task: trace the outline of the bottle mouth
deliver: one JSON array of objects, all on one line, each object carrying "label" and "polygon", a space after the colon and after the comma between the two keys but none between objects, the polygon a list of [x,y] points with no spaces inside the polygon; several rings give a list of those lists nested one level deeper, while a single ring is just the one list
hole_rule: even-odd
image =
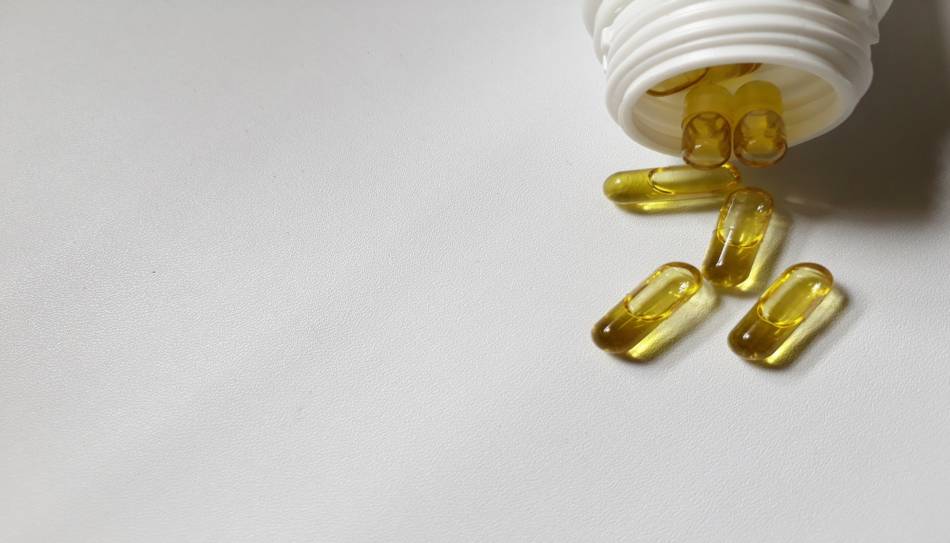
[{"label": "bottle mouth", "polygon": [[[762,62],[762,67],[754,73],[718,83],[734,93],[741,84],[754,80],[767,81],[775,84],[782,90],[785,107],[784,117],[789,145],[796,145],[819,136],[835,128],[849,116],[858,101],[847,99],[856,93],[850,82],[833,73],[818,74],[820,67],[812,67],[813,71],[797,66]],[[643,78],[636,87],[628,87],[628,96],[637,96],[634,100],[622,99],[618,107],[617,120],[632,138],[658,151],[674,154],[680,153],[685,92],[659,97],[646,92],[667,77],[661,76]],[[748,57],[729,57],[727,64],[766,60],[760,56],[755,59]],[[718,56],[717,63],[726,57]]]},{"label": "bottle mouth", "polygon": [[610,113],[632,139],[659,152],[679,154],[684,92],[666,96],[654,96],[647,92],[664,81],[689,71],[729,64],[762,64],[755,72],[720,83],[732,91],[750,80],[766,80],[782,89],[789,145],[796,145],[819,136],[835,128],[849,116],[871,83],[870,45],[877,42],[877,21],[869,12],[835,0],[589,0],[585,5],[586,19],[608,76],[607,102]]}]

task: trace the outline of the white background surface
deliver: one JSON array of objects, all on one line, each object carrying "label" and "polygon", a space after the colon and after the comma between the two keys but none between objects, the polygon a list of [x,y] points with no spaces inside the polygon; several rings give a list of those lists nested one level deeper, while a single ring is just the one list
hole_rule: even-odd
[{"label": "white background surface", "polygon": [[601,198],[600,183],[612,171],[671,162],[628,143],[602,107],[603,80],[575,2],[200,1],[98,2],[0,2],[0,541],[348,541],[393,540],[946,541],[950,535],[950,408],[948,127],[950,123],[950,7],[932,0],[897,1],[875,53],[878,76],[871,93],[845,127],[798,149],[780,167],[751,178],[772,191],[793,222],[777,267],[812,259],[830,267],[851,299],[845,312],[788,371],[768,373],[732,356],[724,338],[752,300],[729,298],[694,332],[649,366],[621,363],[597,351],[587,338],[590,324],[657,265],[670,260],[702,260],[715,212],[644,217],[623,213]]}]

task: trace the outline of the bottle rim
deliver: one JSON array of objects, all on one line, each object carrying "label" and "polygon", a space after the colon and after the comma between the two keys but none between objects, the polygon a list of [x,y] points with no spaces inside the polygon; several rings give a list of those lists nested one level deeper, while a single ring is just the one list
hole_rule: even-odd
[{"label": "bottle rim", "polygon": [[872,71],[870,46],[878,40],[876,13],[838,0],[587,0],[584,15],[593,35],[597,52],[603,61],[607,75],[607,103],[610,114],[632,139],[654,150],[674,155],[680,152],[680,129],[684,93],[664,97],[652,96],[647,92],[661,82],[685,72],[726,64],[761,63],[764,68],[727,83],[731,91],[747,81],[758,79],[773,82],[782,89],[786,105],[785,118],[790,146],[800,144],[832,130],[848,118],[871,84]]}]

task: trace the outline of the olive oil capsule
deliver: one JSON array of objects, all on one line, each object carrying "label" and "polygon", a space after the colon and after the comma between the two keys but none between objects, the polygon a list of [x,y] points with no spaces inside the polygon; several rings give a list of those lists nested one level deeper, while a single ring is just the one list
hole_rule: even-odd
[{"label": "olive oil capsule", "polygon": [[722,166],[731,158],[733,145],[731,119],[733,111],[733,95],[726,89],[718,85],[700,84],[691,90],[685,97],[682,142],[682,155],[685,162],[695,167],[703,169],[712,169]]},{"label": "olive oil capsule", "polygon": [[787,144],[782,95],[778,87],[771,83],[763,81],[753,81],[744,85],[737,90],[735,98],[736,109],[735,116],[734,148],[736,156],[745,164],[752,167],[767,167],[775,164],[783,158],[787,151]]},{"label": "olive oil capsule", "polygon": [[733,288],[738,287],[750,277],[759,250],[773,214],[773,202],[771,196],[763,190],[755,188],[744,188],[733,192],[726,199],[721,209],[703,267],[703,274],[708,281],[720,287]]},{"label": "olive oil capsule", "polygon": [[672,95],[691,87],[696,84],[704,78],[708,71],[707,67],[702,69],[692,70],[678,75],[663,81],[647,91],[647,95],[659,97]]},{"label": "olive oil capsule", "polygon": [[607,313],[592,329],[592,339],[599,348],[609,353],[620,354],[628,353],[642,344],[654,330],[667,320],[699,291],[702,284],[701,272],[689,264],[675,262],[663,265]]},{"label": "olive oil capsule", "polygon": [[670,96],[688,89],[701,82],[706,83],[717,83],[726,81],[746,75],[759,69],[762,64],[750,63],[720,65],[688,71],[663,81],[647,91],[647,95],[658,97]]},{"label": "olive oil capsule", "polygon": [[703,79],[703,83],[709,83],[713,84],[722,82],[737,78],[757,71],[762,65],[759,63],[739,63],[737,64],[731,64],[715,66],[708,69]]},{"label": "olive oil capsule", "polygon": [[800,263],[789,268],[767,289],[754,306],[742,319],[729,335],[728,340],[731,349],[742,358],[752,361],[768,363],[770,359],[786,342],[795,331],[815,310],[831,291],[833,286],[833,276],[825,267],[811,263]]},{"label": "olive oil capsule", "polygon": [[619,172],[608,177],[603,186],[604,195],[616,204],[645,212],[682,207],[709,202],[721,201],[727,195],[741,186],[741,176],[737,168],[728,163],[718,168],[710,170],[699,170],[689,166],[677,166]]}]

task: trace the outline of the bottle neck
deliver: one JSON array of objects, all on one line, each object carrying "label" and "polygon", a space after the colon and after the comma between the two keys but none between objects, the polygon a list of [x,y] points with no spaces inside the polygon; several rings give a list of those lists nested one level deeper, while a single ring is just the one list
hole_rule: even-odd
[{"label": "bottle neck", "polygon": [[870,46],[878,40],[877,21],[889,5],[889,0],[588,0],[585,6],[586,19],[593,36],[597,55],[602,59],[608,79],[607,100],[610,113],[630,137],[648,147],[671,154],[679,154],[683,93],[664,97],[648,96],[647,91],[661,82],[687,71],[724,64],[761,63],[762,69],[726,83],[733,89],[752,79],[771,81],[781,89],[786,106],[785,119],[791,146],[828,132],[846,119],[869,87],[872,75]]}]

